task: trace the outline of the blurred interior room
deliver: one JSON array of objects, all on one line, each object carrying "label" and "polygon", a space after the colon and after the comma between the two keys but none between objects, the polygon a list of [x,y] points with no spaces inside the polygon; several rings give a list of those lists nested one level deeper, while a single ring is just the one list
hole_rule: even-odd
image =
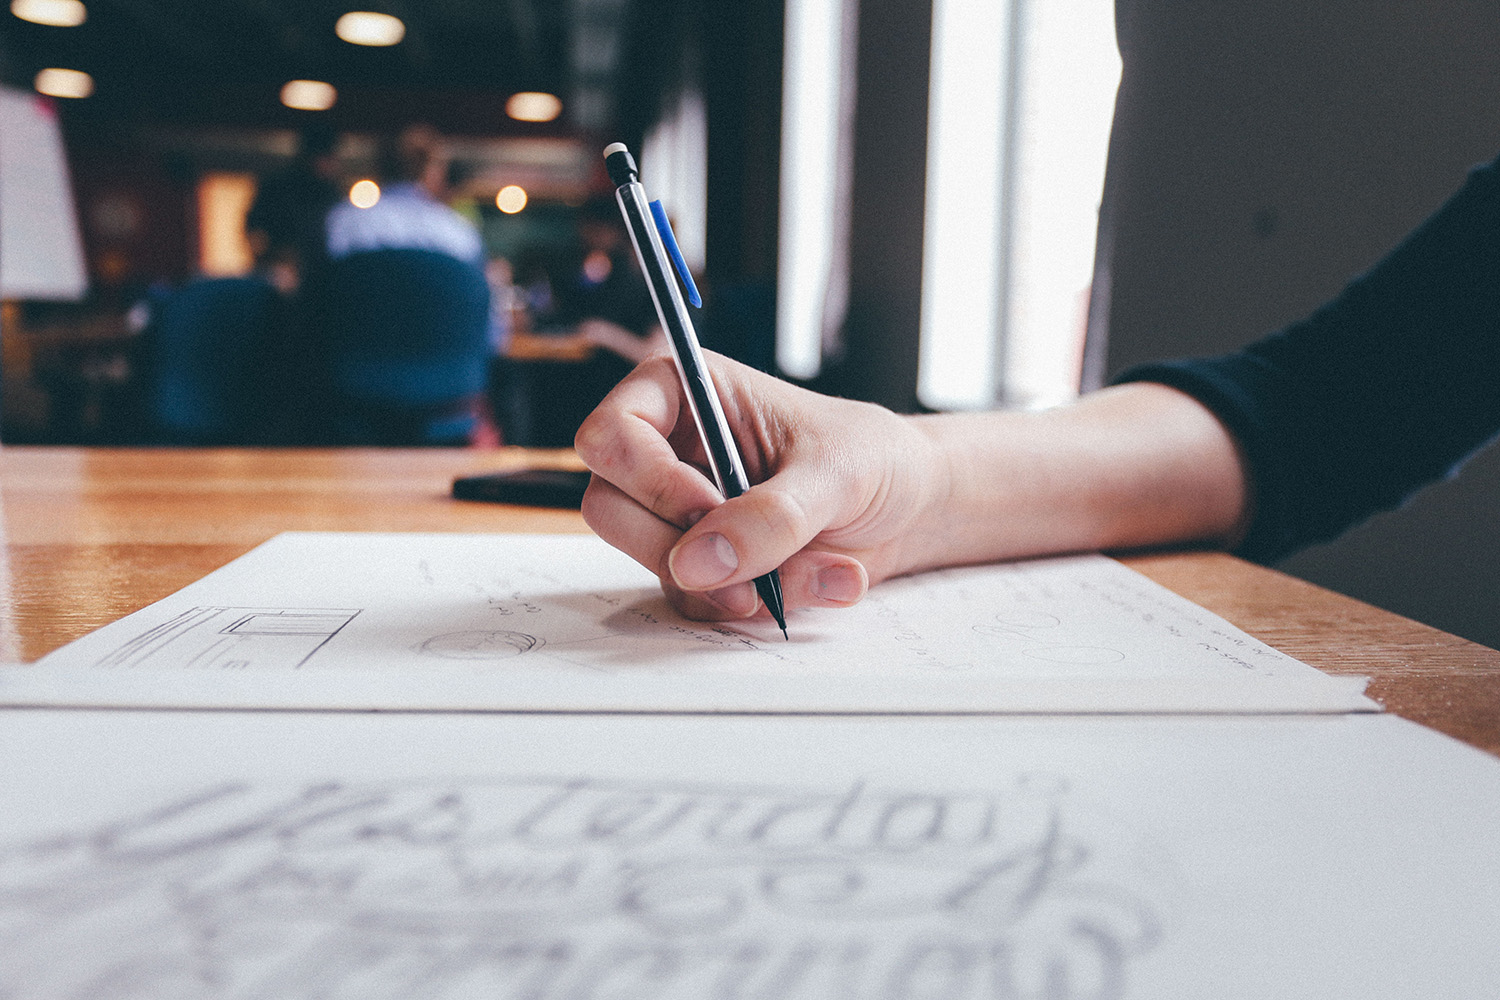
[{"label": "blurred interior room", "polygon": [[[1389,249],[1500,146],[1500,16],[1492,4],[1266,0],[1216,4],[1089,0],[377,0],[12,0],[0,16],[0,439],[7,445],[568,445],[579,419],[653,342],[653,323],[599,154],[613,140],[634,148],[649,190],[663,201],[706,302],[696,321],[705,346],[805,385],[906,411],[1051,406],[1149,358],[1226,351],[1309,312]],[[1500,645],[1499,461],[1492,451],[1409,506],[1288,563],[1298,575],[1492,645]],[[375,218],[403,205],[403,190],[444,206],[443,225],[477,234],[478,255],[457,267],[431,247],[371,248]],[[323,219],[355,216],[335,254]]]},{"label": "blurred interior room", "polygon": [[[775,109],[757,117],[752,109],[778,90],[780,10],[597,0],[358,5],[333,1],[15,0],[0,25],[5,275],[4,441],[11,443],[154,444],[485,443],[506,442],[565,445],[586,402],[628,367],[630,353],[649,331],[631,287],[629,254],[608,236],[587,247],[611,197],[598,152],[606,142],[624,138],[656,162],[688,165],[654,175],[696,268],[705,266],[705,101],[709,95],[746,144],[766,151],[745,173],[775,169]],[[437,302],[479,282],[480,312],[442,320],[469,325],[426,360],[428,386],[383,385],[389,403],[432,408],[444,394],[483,395],[477,421],[424,435],[422,426],[340,428],[339,400],[370,386],[348,385],[349,370],[324,323],[351,294],[388,327],[382,365],[407,332],[438,321],[393,314],[412,305],[382,275],[355,294],[309,230],[336,200],[378,213],[386,148],[415,128],[442,143],[437,176],[422,183],[479,235],[478,279],[464,272],[427,296]],[[774,217],[774,184],[760,196],[770,208],[736,201],[756,182],[732,177],[720,184],[729,212]],[[722,261],[724,299],[775,265],[768,260]],[[299,406],[305,419],[266,419]],[[712,62],[721,74],[707,82],[701,68]]]},{"label": "blurred interior room", "polygon": [[[1046,404],[1078,391],[1096,215],[1118,68],[1109,0],[999,4],[949,0],[891,11],[852,2],[633,0],[380,2],[363,11],[336,0],[15,0],[0,27],[5,209],[4,441],[16,444],[568,444],[580,418],[650,345],[654,321],[599,160],[603,144],[620,139],[638,150],[652,192],[665,203],[688,262],[708,293],[699,331],[706,345],[766,370],[903,409]],[[378,215],[386,148],[413,127],[441,137],[443,166],[432,192],[480,234],[489,316],[426,361],[429,386],[379,388],[403,418],[375,428],[348,398],[378,390],[351,381],[353,344],[383,357],[418,338],[389,279],[368,279],[356,294],[309,225],[342,200]],[[478,393],[483,404],[468,423],[441,409]],[[431,297],[453,298],[470,274]],[[1072,166],[1065,192],[1056,164]]]}]

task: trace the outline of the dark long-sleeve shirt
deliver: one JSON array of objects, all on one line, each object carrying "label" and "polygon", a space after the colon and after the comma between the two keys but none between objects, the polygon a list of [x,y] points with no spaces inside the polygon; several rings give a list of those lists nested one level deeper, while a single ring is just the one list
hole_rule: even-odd
[{"label": "dark long-sleeve shirt", "polygon": [[1252,478],[1253,519],[1237,553],[1264,563],[1334,536],[1374,514],[1398,506],[1419,488],[1454,473],[1464,460],[1500,433],[1500,160],[1472,170],[1465,186],[1388,255],[1311,316],[1231,354],[1215,358],[1172,361],[1133,368],[1115,381],[1157,381],[1189,393],[1213,411],[1239,441]]}]

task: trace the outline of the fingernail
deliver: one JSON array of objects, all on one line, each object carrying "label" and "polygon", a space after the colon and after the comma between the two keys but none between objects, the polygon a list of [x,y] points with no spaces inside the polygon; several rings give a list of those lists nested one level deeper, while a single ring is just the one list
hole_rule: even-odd
[{"label": "fingernail", "polygon": [[856,568],[846,565],[833,565],[820,570],[814,578],[812,588],[814,596],[821,600],[842,603],[856,602],[863,595],[864,585],[861,575]]},{"label": "fingernail", "polygon": [[747,582],[718,590],[706,592],[704,596],[736,617],[746,617],[754,613],[759,605],[759,598],[752,583]]},{"label": "fingernail", "polygon": [[708,533],[679,546],[670,554],[669,567],[675,583],[686,590],[704,590],[724,580],[738,568],[738,559],[733,547],[724,536],[716,533]]}]

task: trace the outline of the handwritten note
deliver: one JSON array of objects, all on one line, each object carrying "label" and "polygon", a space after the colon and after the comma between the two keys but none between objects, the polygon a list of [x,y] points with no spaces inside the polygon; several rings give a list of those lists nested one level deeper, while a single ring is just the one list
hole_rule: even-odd
[{"label": "handwritten note", "polygon": [[1337,711],[1372,708],[1355,681],[1329,677],[1278,652],[1114,561],[1096,555],[942,571],[884,582],[853,610],[798,610],[789,621],[790,642],[767,619],[713,625],[681,619],[665,602],[652,575],[593,537],[574,536],[313,534],[284,534],[173,596],[55,652],[30,669],[0,671],[0,700],[6,703],[249,707],[693,711]]},{"label": "handwritten note", "polygon": [[1400,720],[1383,716],[870,718],[8,711],[0,720],[0,996],[15,1000],[79,996],[119,998],[499,998],[503,1000],[744,1000],[1053,998],[1486,996],[1500,976],[1500,883],[1500,762]]},{"label": "handwritten note", "polygon": [[[836,995],[839,987],[882,984],[899,996],[924,995],[927,984],[966,971],[1016,995],[1025,976],[1014,965],[1033,947],[1114,996],[1134,959],[1154,946],[1161,928],[1148,900],[1098,874],[1100,862],[1079,866],[1081,845],[1065,820],[1060,783],[1037,780],[986,795],[934,795],[854,784],[829,790],[531,778],[523,780],[219,785],[154,803],[143,812],[41,842],[21,843],[10,881],[31,948],[89,950],[101,916],[135,914],[115,975],[175,996],[204,981],[283,996],[305,995],[311,983],[373,996],[454,995],[520,997],[645,995],[695,997]],[[1068,927],[1081,924],[1090,932],[1070,940]],[[266,978],[268,954],[279,968]]]}]

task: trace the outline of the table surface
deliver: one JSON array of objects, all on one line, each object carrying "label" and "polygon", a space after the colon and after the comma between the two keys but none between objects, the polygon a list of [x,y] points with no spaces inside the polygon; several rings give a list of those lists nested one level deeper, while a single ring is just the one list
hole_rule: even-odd
[{"label": "table surface", "polygon": [[[566,451],[353,449],[337,450],[173,449],[91,449],[6,446],[0,451],[0,662],[28,662],[88,632],[167,596],[284,530],[587,533],[578,512],[456,501],[449,494],[452,478],[525,465],[577,467],[577,459]],[[1122,557],[1123,562],[1280,650],[1328,673],[1369,675],[1369,693],[1390,711],[1500,755],[1500,652],[1222,553],[1182,552]]]}]

